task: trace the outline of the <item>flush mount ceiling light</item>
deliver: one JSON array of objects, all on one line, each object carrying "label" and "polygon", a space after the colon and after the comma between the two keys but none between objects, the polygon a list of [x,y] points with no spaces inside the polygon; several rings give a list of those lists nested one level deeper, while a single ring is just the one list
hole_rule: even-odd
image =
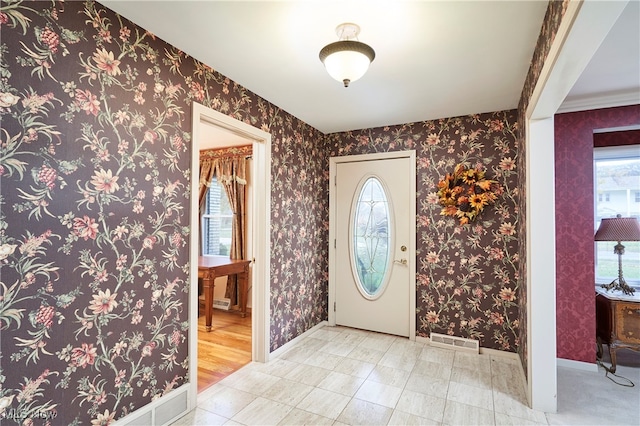
[{"label": "flush mount ceiling light", "polygon": [[327,45],[319,52],[319,57],[331,77],[343,83],[346,88],[350,83],[359,79],[365,74],[370,64],[375,59],[375,52],[371,47],[366,44],[356,40],[361,28],[358,25],[351,23],[345,23],[336,27],[336,33],[339,37],[339,41]]}]

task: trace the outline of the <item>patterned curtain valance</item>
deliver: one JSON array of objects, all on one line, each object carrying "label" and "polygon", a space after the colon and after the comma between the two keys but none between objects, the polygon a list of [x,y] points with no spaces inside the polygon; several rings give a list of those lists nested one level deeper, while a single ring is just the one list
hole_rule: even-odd
[{"label": "patterned curtain valance", "polygon": [[245,146],[240,146],[230,147],[219,149],[213,149],[200,151],[200,162],[204,161],[221,158],[228,157],[244,157],[252,155],[252,145],[247,145]]},{"label": "patterned curtain valance", "polygon": [[247,185],[246,176],[246,171],[247,161],[245,158],[236,156],[237,157],[229,157],[219,158],[211,161],[218,182],[224,185],[231,185],[235,183],[241,185]]},{"label": "patterned curtain valance", "polygon": [[205,191],[210,185],[214,174],[220,183],[224,184],[235,182],[241,185],[246,185],[246,175],[247,157],[251,156],[252,152],[252,145],[233,147],[226,148],[205,150],[200,152],[200,180],[201,196],[205,194],[201,191]]}]

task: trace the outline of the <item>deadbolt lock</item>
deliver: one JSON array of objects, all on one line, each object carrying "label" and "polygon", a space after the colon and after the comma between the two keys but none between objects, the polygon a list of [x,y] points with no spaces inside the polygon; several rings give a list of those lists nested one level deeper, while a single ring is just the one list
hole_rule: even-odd
[{"label": "deadbolt lock", "polygon": [[407,251],[407,247],[404,245],[402,245],[400,249],[404,252]]}]

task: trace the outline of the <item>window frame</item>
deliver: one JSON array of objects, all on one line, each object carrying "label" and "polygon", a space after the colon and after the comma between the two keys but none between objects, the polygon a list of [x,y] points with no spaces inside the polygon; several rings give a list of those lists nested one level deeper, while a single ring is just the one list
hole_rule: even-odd
[{"label": "window frame", "polygon": [[[613,160],[636,159],[640,160],[640,146],[636,145],[619,145],[621,146],[594,147],[593,154],[593,189],[594,201],[593,205],[594,223],[594,235],[600,224],[598,216],[598,202],[612,204],[609,192],[598,192],[597,165],[599,161]],[[617,271],[615,276],[598,276],[598,244],[610,244],[612,254],[615,242],[594,242],[594,272],[596,284],[608,284],[613,280],[618,278]],[[640,279],[630,278],[625,276],[625,281],[631,286],[640,290]],[[634,203],[630,192],[627,201],[628,209],[632,209]],[[625,254],[622,254],[622,267],[623,273],[628,270],[628,265],[625,269]],[[629,211],[621,213],[623,217],[628,217]],[[640,220],[640,211],[637,215],[631,214]],[[602,194],[607,194],[603,198]],[[634,191],[633,188],[628,191]]]},{"label": "window frame", "polygon": [[[209,210],[210,203],[209,202],[210,198],[214,193],[214,189],[216,186],[219,190],[220,198],[224,198],[226,200],[226,204],[230,207],[230,203],[224,187],[218,182],[216,176],[214,176],[211,181],[206,195],[204,211],[200,219],[201,223],[201,230],[202,252],[202,256],[229,256],[231,247],[231,240],[227,246],[227,253],[220,254],[219,249],[222,243],[218,244],[218,253],[210,253],[206,252],[209,247],[209,237],[207,233],[207,228],[204,221],[209,220],[218,221],[220,224],[220,235],[225,231],[230,231],[232,236],[232,229],[233,211],[229,214],[217,213],[210,213]],[[231,226],[222,228],[223,219],[230,218],[229,225]],[[222,207],[222,202],[219,203]]]}]

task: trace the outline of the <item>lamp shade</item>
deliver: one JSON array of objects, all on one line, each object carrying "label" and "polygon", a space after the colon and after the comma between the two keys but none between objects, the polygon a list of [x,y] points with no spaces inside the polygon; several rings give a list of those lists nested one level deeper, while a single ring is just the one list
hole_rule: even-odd
[{"label": "lamp shade", "polygon": [[594,237],[595,241],[640,241],[640,224],[636,218],[626,217],[624,218],[619,215],[615,218],[603,218],[599,227]]},{"label": "lamp shade", "polygon": [[329,44],[321,50],[319,56],[330,76],[336,80],[344,83],[345,87],[348,87],[349,83],[360,79],[366,72],[375,57],[375,52],[371,47],[362,42],[350,40],[344,40]]}]

